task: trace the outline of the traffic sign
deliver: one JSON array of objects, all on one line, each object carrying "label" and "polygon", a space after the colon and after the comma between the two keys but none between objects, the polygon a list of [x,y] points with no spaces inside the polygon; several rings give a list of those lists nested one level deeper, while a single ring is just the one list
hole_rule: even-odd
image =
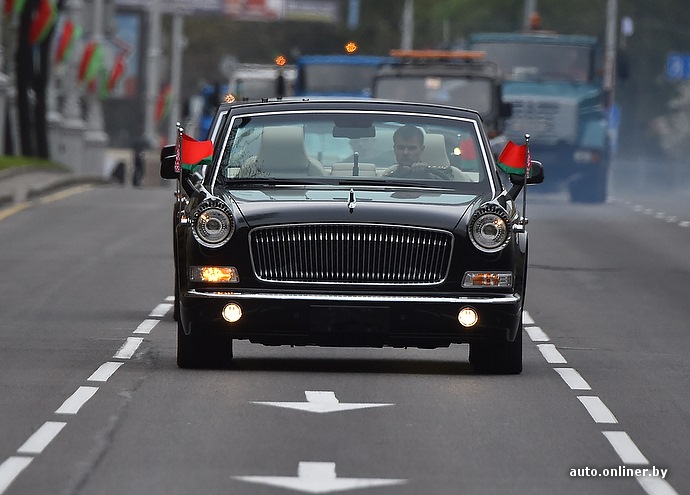
[{"label": "traffic sign", "polygon": [[681,81],[690,79],[690,53],[669,53],[667,57],[666,70],[666,77],[668,81]]}]

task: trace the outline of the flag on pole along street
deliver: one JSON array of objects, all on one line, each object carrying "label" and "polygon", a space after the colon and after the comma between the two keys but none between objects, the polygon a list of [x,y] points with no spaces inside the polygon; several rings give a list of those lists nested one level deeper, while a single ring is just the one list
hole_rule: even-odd
[{"label": "flag on pole along street", "polygon": [[4,14],[8,15],[13,13],[19,15],[23,10],[25,6],[27,0],[5,0],[4,9]]},{"label": "flag on pole along street", "polygon": [[527,162],[529,158],[528,148],[526,144],[518,145],[509,140],[505,147],[499,156],[497,165],[502,170],[509,174],[513,174],[524,175],[528,167]]},{"label": "flag on pole along street", "polygon": [[40,0],[39,7],[34,13],[29,34],[29,40],[31,44],[38,44],[44,41],[50,31],[53,27],[57,19],[57,7],[54,2],[54,0]]},{"label": "flag on pole along street", "polygon": [[155,121],[159,122],[167,116],[169,112],[172,105],[172,89],[170,85],[166,85],[163,89],[159,94],[156,102],[155,113]]},{"label": "flag on pole along street", "polygon": [[107,88],[108,92],[112,91],[121,77],[124,73],[125,65],[125,53],[118,53],[115,59],[107,81]]},{"label": "flag on pole along street", "polygon": [[84,50],[79,68],[78,77],[79,81],[83,81],[90,83],[98,74],[102,61],[102,47],[97,41],[89,41]]},{"label": "flag on pole along street", "polygon": [[55,63],[58,64],[69,59],[74,48],[76,40],[80,38],[82,34],[82,28],[74,23],[71,19],[65,18],[61,28],[55,53]]},{"label": "flag on pole along street", "polygon": [[213,157],[213,142],[210,140],[202,141],[198,141],[185,133],[183,133],[181,137],[179,148],[181,168],[192,172],[202,165],[210,165]]}]

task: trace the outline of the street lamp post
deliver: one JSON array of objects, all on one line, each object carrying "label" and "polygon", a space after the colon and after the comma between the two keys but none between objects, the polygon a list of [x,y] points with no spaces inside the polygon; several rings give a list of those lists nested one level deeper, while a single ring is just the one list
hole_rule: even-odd
[{"label": "street lamp post", "polygon": [[[84,174],[98,176],[107,175],[105,159],[108,142],[108,137],[104,130],[104,121],[102,105],[97,87],[94,91],[87,91],[87,112],[85,137]],[[104,39],[104,22],[105,0],[92,0],[92,40],[102,46]]]},{"label": "street lamp post", "polygon": [[[86,126],[82,116],[81,95],[81,89],[77,83],[80,58],[73,56],[66,62],[63,87],[64,91],[64,101],[62,107],[62,117],[59,130],[53,134],[53,138],[56,142],[53,148],[54,152],[53,159],[71,168],[75,173],[84,174],[86,170],[85,157],[85,135]],[[83,16],[84,4],[82,0],[67,0],[64,7],[66,15],[71,18],[75,25],[83,25]],[[81,54],[81,49],[73,51]]]}]

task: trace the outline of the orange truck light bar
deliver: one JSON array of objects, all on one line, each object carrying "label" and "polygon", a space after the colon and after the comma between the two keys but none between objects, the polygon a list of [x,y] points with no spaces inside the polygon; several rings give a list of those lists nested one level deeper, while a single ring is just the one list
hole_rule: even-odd
[{"label": "orange truck light bar", "polygon": [[484,59],[486,54],[484,51],[477,51],[455,50],[456,51],[430,49],[422,50],[408,50],[394,49],[390,51],[390,55],[397,58],[438,59],[453,59],[476,60]]}]

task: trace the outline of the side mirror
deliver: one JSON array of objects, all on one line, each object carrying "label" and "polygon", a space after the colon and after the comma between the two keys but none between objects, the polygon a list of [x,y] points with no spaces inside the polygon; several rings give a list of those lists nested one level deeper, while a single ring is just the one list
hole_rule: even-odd
[{"label": "side mirror", "polygon": [[175,145],[168,145],[161,148],[160,163],[160,176],[164,179],[175,179],[179,178],[179,173],[175,171],[176,154]]},{"label": "side mirror", "polygon": [[[542,164],[540,161],[532,160],[530,169],[530,173],[526,181],[527,184],[539,184],[543,182],[544,178],[544,169]],[[522,185],[525,183],[525,179],[523,175],[510,174],[510,182],[514,185]]]}]

